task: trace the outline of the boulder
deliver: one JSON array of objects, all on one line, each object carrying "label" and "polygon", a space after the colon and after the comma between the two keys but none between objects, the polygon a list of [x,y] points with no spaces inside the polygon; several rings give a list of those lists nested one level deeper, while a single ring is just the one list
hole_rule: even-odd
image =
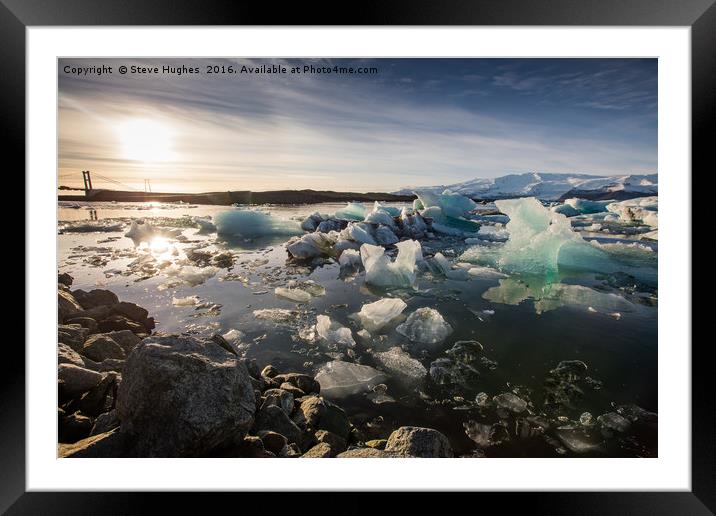
[{"label": "boulder", "polygon": [[98,322],[99,330],[102,332],[106,332],[128,330],[136,334],[146,332],[146,328],[141,324],[130,319],[124,316],[115,314],[110,316]]},{"label": "boulder", "polygon": [[119,427],[119,420],[116,413],[116,409],[103,413],[96,417],[90,434],[92,436],[108,432]]},{"label": "boulder", "polygon": [[140,306],[130,302],[119,302],[112,305],[112,312],[116,314],[124,316],[132,320],[143,324],[148,318],[148,311]]},{"label": "boulder", "polygon": [[286,414],[279,406],[272,405],[261,408],[256,415],[252,433],[260,434],[261,432],[270,431],[278,433],[284,436],[289,443],[294,443],[300,445],[302,441],[302,433],[300,429]]},{"label": "boulder", "polygon": [[82,349],[81,354],[97,362],[101,362],[107,359],[125,359],[125,353],[122,347],[106,334],[96,334],[89,337],[84,343]]},{"label": "boulder", "polygon": [[136,436],[138,455],[151,457],[206,456],[212,449],[239,444],[253,422],[255,407],[254,391],[245,365],[235,356],[213,342],[185,336],[167,335],[146,338],[132,350],[124,366],[116,404],[122,430]]},{"label": "boulder", "polygon": [[319,430],[314,433],[315,438],[318,443],[325,443],[329,444],[334,453],[340,453],[346,450],[347,444],[345,439],[331,432],[324,430]]},{"label": "boulder", "polygon": [[287,374],[282,374],[274,376],[273,378],[280,383],[288,383],[298,388],[307,394],[318,394],[320,391],[320,384],[310,375],[298,373],[289,373]]},{"label": "boulder", "polygon": [[85,414],[95,417],[105,412],[111,408],[117,382],[118,375],[112,371],[108,373],[102,373],[102,380],[94,387],[81,396],[79,404],[80,410]]},{"label": "boulder", "polygon": [[126,355],[130,353],[133,348],[141,342],[141,339],[135,335],[132,331],[128,330],[122,330],[118,331],[113,331],[106,334],[106,335],[114,340],[123,350]]},{"label": "boulder", "polygon": [[258,433],[263,443],[264,448],[269,451],[278,456],[288,444],[287,438],[281,434],[276,432],[270,431],[263,431]]},{"label": "boulder", "polygon": [[294,398],[293,394],[282,389],[267,389],[263,394],[264,400],[261,408],[271,405],[279,406],[285,412],[287,416],[290,416],[293,411],[294,405]]},{"label": "boulder", "polygon": [[271,365],[267,365],[261,372],[261,376],[268,378],[272,378],[278,375],[279,373],[277,369],[273,366]]},{"label": "boulder", "polygon": [[[294,385],[287,382],[283,382],[277,387],[281,390],[283,390],[292,394],[294,398],[298,399],[299,398],[306,396],[306,393],[302,390]],[[273,379],[271,379],[273,385]]]},{"label": "boulder", "polygon": [[85,309],[90,309],[99,306],[109,306],[114,305],[119,302],[118,296],[109,290],[101,289],[95,289],[88,292],[81,289],[77,289],[71,293],[81,306]]},{"label": "boulder", "polygon": [[309,449],[306,453],[302,455],[302,458],[326,458],[336,456],[329,443],[321,442]]},{"label": "boulder", "polygon": [[71,287],[73,281],[73,277],[67,273],[58,273],[58,283],[64,285],[68,287]]},{"label": "boulder", "polygon": [[98,327],[97,321],[89,317],[76,317],[72,316],[66,320],[66,324],[77,324],[85,328],[91,333],[96,332]]},{"label": "boulder", "polygon": [[58,364],[72,364],[79,367],[85,367],[84,359],[75,351],[68,345],[63,343],[58,343]]},{"label": "boulder", "polygon": [[100,373],[72,364],[63,363],[58,366],[58,384],[61,394],[71,398],[76,397],[98,385],[103,378]]},{"label": "boulder", "polygon": [[67,319],[81,312],[83,308],[71,293],[63,290],[58,290],[58,319],[59,323],[63,323]]},{"label": "boulder", "polygon": [[341,408],[325,399],[315,396],[307,396],[300,400],[300,404],[293,416],[293,420],[298,426],[307,430],[308,432],[313,433],[318,430],[326,430],[344,439],[347,439],[351,428],[350,423],[346,414]]},{"label": "boulder", "polygon": [[356,448],[341,453],[337,455],[337,458],[394,458],[401,457],[400,455],[394,453],[376,449],[372,448]]},{"label": "boulder", "polygon": [[439,458],[440,457],[453,458],[453,452],[450,444],[447,438],[441,433],[434,429],[408,426],[404,426],[394,431],[389,437],[385,447],[385,451],[409,457]]},{"label": "boulder", "polygon": [[60,444],[58,447],[58,458],[91,458],[122,457],[135,456],[132,452],[132,441],[130,436],[116,429],[108,432],[88,437],[73,444]]},{"label": "boulder", "polygon": [[74,443],[89,436],[93,425],[92,419],[86,415],[76,412],[60,419],[58,429],[58,438],[60,442],[69,443]]}]

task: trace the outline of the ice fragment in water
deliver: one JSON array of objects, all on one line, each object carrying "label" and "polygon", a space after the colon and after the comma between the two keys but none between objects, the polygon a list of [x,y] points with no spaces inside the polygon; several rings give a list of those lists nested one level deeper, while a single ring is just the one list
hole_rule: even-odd
[{"label": "ice fragment in water", "polygon": [[173,264],[165,269],[165,274],[170,277],[176,278],[182,282],[190,286],[196,286],[201,284],[215,275],[219,270],[218,268],[210,266],[209,267],[183,266],[177,264]]},{"label": "ice fragment in water", "polygon": [[286,247],[287,250],[292,257],[299,259],[305,259],[331,255],[333,246],[336,242],[336,238],[332,235],[317,232],[307,234],[298,239],[290,242]]},{"label": "ice fragment in water", "polygon": [[381,226],[375,230],[375,239],[378,244],[383,246],[397,243],[399,240],[393,231],[389,227]]},{"label": "ice fragment in water", "polygon": [[253,314],[256,319],[268,321],[276,324],[289,325],[293,325],[299,322],[301,313],[295,310],[273,308],[271,309],[262,309],[253,311]]},{"label": "ice fragment in water", "polygon": [[556,435],[569,450],[578,454],[597,452],[603,451],[602,440],[594,433],[588,433],[581,428],[561,427],[556,430]]},{"label": "ice fragment in water", "polygon": [[262,211],[250,210],[227,210],[217,214],[215,224],[217,228],[217,234],[221,236],[228,237],[254,238],[268,236],[298,235],[304,233],[299,224],[295,221],[280,219]]},{"label": "ice fragment in water", "polygon": [[515,413],[520,413],[527,409],[527,402],[522,399],[514,394],[507,392],[508,393],[503,393],[494,397],[493,400],[496,406],[500,407]]},{"label": "ice fragment in water", "polygon": [[239,344],[242,340],[244,338],[244,334],[240,331],[235,329],[232,329],[221,336],[227,341],[227,342],[235,346]]},{"label": "ice fragment in water", "polygon": [[339,219],[348,220],[353,220],[362,221],[366,217],[367,211],[365,207],[362,203],[354,202],[349,202],[344,208],[340,209],[335,212],[335,217]]},{"label": "ice fragment in water", "polygon": [[440,207],[444,216],[457,218],[466,216],[471,211],[477,207],[477,204],[469,198],[460,194],[451,192],[450,190],[446,190],[441,194],[437,194],[427,191],[415,192],[420,202],[426,209],[430,207]]},{"label": "ice fragment in water", "polygon": [[476,266],[468,269],[468,274],[473,277],[488,278],[507,278],[507,275],[501,272],[496,269],[489,267],[480,266]]},{"label": "ice fragment in water", "polygon": [[494,226],[482,225],[479,229],[478,234],[478,238],[483,240],[494,241],[506,241],[509,237],[509,233],[506,229],[499,227]]},{"label": "ice fragment in water", "polygon": [[483,448],[497,444],[492,441],[493,425],[480,423],[470,420],[470,421],[463,423],[466,435],[480,447]]},{"label": "ice fragment in water", "polygon": [[413,312],[404,323],[397,327],[397,331],[412,341],[425,344],[433,344],[443,341],[452,331],[452,327],[444,320],[442,316],[437,310],[426,307],[422,307]]},{"label": "ice fragment in water", "polygon": [[632,199],[612,203],[607,206],[608,211],[617,215],[621,222],[627,223],[640,222],[655,229],[658,228],[658,197],[644,197],[640,198]]},{"label": "ice fragment in water", "polygon": [[377,331],[390,324],[400,317],[407,305],[403,300],[396,298],[385,298],[374,302],[364,304],[361,309],[356,315],[365,329],[372,333]]},{"label": "ice fragment in water", "polygon": [[194,296],[189,296],[184,298],[180,298],[172,297],[172,306],[194,306],[200,303],[200,299],[195,294]]},{"label": "ice fragment in water", "polygon": [[277,287],[274,291],[276,295],[293,301],[300,302],[308,302],[313,297],[309,293],[303,290],[297,288],[293,288]]},{"label": "ice fragment in water", "polygon": [[372,233],[373,229],[368,224],[360,223],[350,223],[341,233],[341,237],[360,243],[365,243],[367,244],[376,245],[377,243]]},{"label": "ice fragment in water", "polygon": [[622,433],[628,430],[630,426],[630,421],[621,415],[615,412],[609,412],[598,417],[597,422],[601,424],[604,428]]},{"label": "ice fragment in water", "polygon": [[341,254],[339,258],[339,265],[343,268],[348,268],[357,269],[362,265],[360,254],[357,250],[353,249],[345,249]]},{"label": "ice fragment in water", "polygon": [[324,364],[315,376],[321,387],[321,395],[330,398],[339,398],[370,391],[374,387],[386,381],[388,376],[376,369],[371,367],[342,361],[333,361]]},{"label": "ice fragment in water", "polygon": [[412,386],[420,382],[424,379],[428,372],[424,366],[417,360],[413,358],[399,347],[395,346],[384,352],[377,352],[373,354],[373,358],[378,365],[392,375],[399,378],[405,383]]},{"label": "ice fragment in water", "polygon": [[407,240],[396,244],[398,254],[395,261],[391,261],[382,247],[366,244],[362,245],[360,249],[360,255],[366,271],[366,283],[382,287],[412,287],[416,280],[416,261],[422,259],[421,247],[419,242],[412,240]]},{"label": "ice fragment in water", "polygon": [[442,253],[436,253],[429,262],[434,270],[449,279],[464,281],[469,277],[468,271],[461,268],[453,269],[451,264]]},{"label": "ice fragment in water", "polygon": [[214,223],[212,222],[210,217],[194,217],[193,220],[197,225],[199,229],[196,234],[209,234],[217,232],[217,229]]},{"label": "ice fragment in water", "polygon": [[322,315],[318,315],[317,318],[316,329],[316,333],[330,345],[334,345],[344,347],[355,347],[356,344],[352,336],[352,333],[350,329],[343,326],[337,322],[331,320],[328,316]]},{"label": "ice fragment in water", "polygon": [[388,226],[392,228],[396,227],[395,222],[392,215],[386,210],[376,203],[374,210],[367,214],[364,220],[368,223],[378,224],[382,224]]}]

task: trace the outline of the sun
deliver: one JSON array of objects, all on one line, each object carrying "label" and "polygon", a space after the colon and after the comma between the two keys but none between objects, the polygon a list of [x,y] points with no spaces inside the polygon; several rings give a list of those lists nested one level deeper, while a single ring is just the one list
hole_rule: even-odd
[{"label": "sun", "polygon": [[173,135],[169,127],[162,123],[147,119],[133,118],[120,123],[116,128],[121,146],[122,157],[128,160],[149,163],[155,163],[171,161],[174,156],[172,145]]}]

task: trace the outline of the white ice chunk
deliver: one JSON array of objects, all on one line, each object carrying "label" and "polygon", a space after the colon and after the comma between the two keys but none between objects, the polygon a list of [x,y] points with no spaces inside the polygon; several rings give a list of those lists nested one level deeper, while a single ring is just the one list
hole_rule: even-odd
[{"label": "white ice chunk", "polygon": [[333,246],[336,242],[336,234],[327,234],[318,232],[303,235],[302,237],[291,242],[286,247],[287,251],[295,258],[302,259],[312,258],[331,255]]},{"label": "white ice chunk", "polygon": [[358,202],[349,202],[345,207],[335,212],[335,217],[339,219],[348,220],[354,220],[361,221],[365,218],[367,214],[367,210],[363,204]]},{"label": "white ice chunk", "polygon": [[217,233],[222,236],[229,237],[254,238],[268,236],[297,235],[302,234],[303,231],[297,221],[280,219],[269,214],[261,211],[241,209],[229,210],[221,212],[216,215],[216,221]]},{"label": "white ice chunk", "polygon": [[395,234],[389,227],[385,226],[381,226],[376,229],[375,234],[375,239],[378,244],[383,246],[388,245],[394,244],[399,242],[399,238]]},{"label": "white ice chunk", "polygon": [[468,274],[473,277],[494,279],[492,278],[505,278],[508,276],[501,272],[496,269],[490,267],[478,266],[473,266],[468,269]]},{"label": "white ice chunk", "polygon": [[404,323],[397,327],[397,332],[414,342],[429,344],[434,344],[442,341],[453,331],[451,326],[444,320],[442,316],[437,310],[426,307],[422,307],[413,312]]},{"label": "white ice chunk", "polygon": [[409,385],[414,385],[422,381],[428,373],[426,368],[417,360],[413,358],[399,347],[395,346],[384,352],[377,352],[373,354],[374,361],[383,369],[392,375],[397,377]]},{"label": "white ice chunk", "polygon": [[366,283],[383,287],[412,287],[416,280],[416,261],[422,259],[421,247],[419,242],[412,240],[407,240],[396,244],[399,253],[393,263],[381,247],[368,244],[361,246],[360,253],[363,264],[366,270]]},{"label": "white ice chunk", "polygon": [[339,323],[331,320],[328,316],[322,315],[318,315],[317,318],[316,329],[316,333],[329,344],[346,347],[355,347],[356,344],[354,340],[350,329],[343,326]]},{"label": "white ice chunk", "polygon": [[347,249],[342,252],[339,258],[339,264],[343,269],[344,267],[351,268],[358,268],[362,265],[360,254],[358,250],[352,249]]},{"label": "white ice chunk", "polygon": [[501,227],[485,225],[482,225],[479,229],[478,234],[478,238],[480,239],[492,241],[505,241],[509,239],[510,233],[505,229]]},{"label": "white ice chunk", "polygon": [[645,197],[616,202],[610,204],[606,207],[608,211],[619,216],[620,221],[626,223],[637,222],[641,222],[655,229],[658,228],[658,197],[653,196],[651,197]]},{"label": "white ice chunk", "polygon": [[365,222],[369,223],[378,224],[382,224],[391,227],[395,227],[395,222],[392,215],[386,211],[380,208],[376,208],[365,217]]},{"label": "white ice chunk", "polygon": [[341,233],[341,237],[361,243],[376,245],[377,243],[372,233],[373,229],[370,225],[362,223],[350,223]]},{"label": "white ice chunk", "polygon": [[200,299],[195,294],[194,296],[190,296],[182,298],[178,298],[174,297],[172,299],[172,306],[195,306],[200,303]]},{"label": "white ice chunk", "polygon": [[451,264],[445,256],[441,253],[436,253],[430,261],[431,265],[433,265],[437,272],[449,279],[463,281],[468,279],[468,272],[464,269],[453,269]]},{"label": "white ice chunk", "polygon": [[372,367],[341,361],[333,361],[324,364],[315,376],[321,387],[321,395],[330,398],[340,398],[370,391],[374,387],[386,381],[388,377],[386,374]]},{"label": "white ice chunk", "polygon": [[476,203],[467,197],[449,190],[446,190],[440,195],[428,191],[416,192],[417,197],[425,208],[436,206],[440,208],[444,216],[457,218],[465,216],[477,207]]},{"label": "white ice chunk", "polygon": [[232,329],[221,336],[227,341],[235,346],[239,344],[243,340],[245,336],[240,330]]},{"label": "white ice chunk", "polygon": [[215,276],[219,269],[211,266],[207,267],[187,266],[182,266],[178,264],[173,264],[165,269],[165,274],[170,277],[176,278],[182,282],[190,286],[196,286],[201,284],[212,277]]},{"label": "white ice chunk", "polygon": [[364,304],[361,309],[356,315],[365,329],[372,333],[377,331],[395,321],[401,314],[407,305],[404,301],[398,298],[386,298],[370,303]]},{"label": "white ice chunk", "polygon": [[297,288],[293,288],[277,287],[274,291],[276,295],[296,302],[308,302],[312,298],[311,294],[303,290]]}]

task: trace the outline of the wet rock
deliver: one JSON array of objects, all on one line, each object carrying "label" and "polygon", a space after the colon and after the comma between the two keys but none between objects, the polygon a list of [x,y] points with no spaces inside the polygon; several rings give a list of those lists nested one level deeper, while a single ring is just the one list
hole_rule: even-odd
[{"label": "wet rock", "polygon": [[381,450],[385,449],[386,443],[387,445],[387,440],[385,439],[375,439],[365,442],[366,446],[374,449]]},{"label": "wet rock", "polygon": [[492,439],[493,431],[493,425],[489,424],[479,423],[471,420],[467,422],[463,423],[466,435],[472,440],[481,448],[486,448],[496,444]]},{"label": "wet rock", "polygon": [[346,439],[339,436],[329,431],[325,430],[319,430],[314,433],[315,440],[319,443],[324,443],[329,444],[334,454],[340,453],[346,449],[347,445]]},{"label": "wet rock", "polygon": [[271,365],[267,365],[261,372],[261,376],[269,378],[273,378],[277,376],[279,373],[277,369],[273,366]]},{"label": "wet rock", "polygon": [[617,412],[633,423],[637,423],[651,427],[656,427],[658,422],[658,416],[656,413],[650,412],[634,404],[630,404],[628,405],[621,405],[617,407]]},{"label": "wet rock", "polygon": [[130,353],[133,348],[141,342],[141,339],[135,335],[132,331],[128,330],[123,330],[119,331],[113,331],[106,334],[106,335],[114,340],[123,350],[126,355]]},{"label": "wet rock", "polygon": [[96,334],[89,337],[84,343],[82,349],[81,354],[97,362],[101,362],[106,359],[125,359],[125,353],[121,346],[115,342],[112,338],[104,334]]},{"label": "wet rock", "polygon": [[111,411],[103,413],[97,416],[94,422],[94,424],[89,435],[97,435],[108,432],[116,428],[118,428],[120,423],[115,410],[111,410]]},{"label": "wet rock", "polygon": [[114,314],[98,322],[99,330],[102,332],[106,332],[128,330],[136,334],[144,334],[147,330],[143,325],[124,316]]},{"label": "wet rock", "polygon": [[453,457],[453,451],[447,438],[441,433],[433,429],[408,426],[404,426],[394,431],[389,437],[385,447],[385,451],[399,454],[404,456],[433,458],[431,457]]},{"label": "wet rock", "polygon": [[574,453],[581,454],[603,452],[603,444],[597,432],[589,432],[580,428],[564,427],[560,427],[554,433],[564,445],[568,449]]},{"label": "wet rock", "polygon": [[252,430],[252,433],[260,434],[261,432],[268,431],[279,433],[285,437],[289,443],[293,443],[300,444],[302,440],[302,434],[300,429],[286,414],[279,406],[272,405],[261,408],[257,414]]},{"label": "wet rock", "polygon": [[62,284],[68,287],[71,287],[73,281],[73,277],[67,273],[60,273],[62,274],[58,274],[58,283]]},{"label": "wet rock", "polygon": [[294,396],[291,392],[281,389],[267,389],[263,394],[264,400],[262,404],[262,408],[272,405],[279,406],[289,417],[293,411],[294,405]]},{"label": "wet rock", "polygon": [[72,292],[73,295],[80,305],[85,309],[91,309],[100,306],[112,306],[119,302],[118,296],[109,290],[101,289],[95,289],[88,292],[81,289],[78,289]]},{"label": "wet rock", "polygon": [[325,458],[332,457],[336,454],[333,451],[331,446],[327,443],[321,442],[309,449],[306,453],[302,455],[302,458]]},{"label": "wet rock", "polygon": [[67,345],[63,343],[58,343],[58,364],[71,364],[75,365],[79,367],[86,367],[83,358],[75,351]]},{"label": "wet rock", "polygon": [[84,439],[73,444],[60,444],[58,447],[58,456],[61,458],[92,458],[121,457],[134,456],[132,452],[132,440],[128,435],[116,429],[109,432],[91,436]]},{"label": "wet rock", "polygon": [[469,364],[460,363],[448,358],[438,358],[430,364],[429,374],[433,381],[438,385],[449,386],[458,385],[468,389],[474,387],[479,384],[480,375],[479,371]]},{"label": "wet rock", "polygon": [[506,392],[494,397],[493,400],[496,406],[507,410],[514,413],[521,413],[527,409],[527,402],[512,393]]},{"label": "wet rock", "polygon": [[233,355],[211,341],[182,336],[168,335],[148,337],[135,347],[126,360],[117,396],[117,413],[122,425],[122,430],[136,436],[138,452],[143,456],[204,456],[213,449],[241,442],[246,432],[252,425],[255,408],[254,392],[246,366]]},{"label": "wet rock", "polygon": [[112,408],[111,401],[114,397],[117,381],[117,373],[103,373],[103,378],[98,384],[83,395],[80,400],[79,405],[82,412],[91,416],[96,416]]},{"label": "wet rock", "polygon": [[76,397],[98,385],[103,378],[100,373],[72,364],[65,363],[58,366],[58,386],[61,394],[70,398]]},{"label": "wet rock", "polygon": [[[140,323],[147,327],[146,321],[148,320],[148,311],[134,303],[128,302],[119,302],[112,305],[112,312],[116,314],[124,316],[132,320]],[[147,329],[153,329],[152,327]]]},{"label": "wet rock", "polygon": [[60,442],[71,443],[76,442],[89,436],[93,425],[92,419],[89,417],[78,412],[66,416],[60,420],[58,435]]},{"label": "wet rock", "polygon": [[75,351],[79,353],[82,349],[82,346],[89,333],[87,329],[75,324],[70,325],[58,325],[58,342],[66,344]]},{"label": "wet rock", "polygon": [[71,317],[66,320],[66,324],[77,324],[85,328],[91,333],[96,332],[98,328],[97,321],[91,318],[87,317]]},{"label": "wet rock", "polygon": [[275,457],[275,454],[265,449],[263,442],[260,437],[247,435],[238,445],[236,449],[236,456],[244,458],[256,458]]},{"label": "wet rock", "polygon": [[351,429],[350,423],[346,414],[341,408],[327,400],[316,396],[307,396],[299,400],[300,403],[293,415],[293,421],[299,426],[312,434],[319,430],[326,430],[344,439],[347,439]]},{"label": "wet rock", "polygon": [[631,425],[630,421],[621,415],[615,412],[610,412],[599,416],[596,421],[605,429],[622,433],[627,431]]},{"label": "wet rock", "polygon": [[301,451],[299,447],[295,444],[291,443],[284,448],[280,456],[286,458],[301,457]]},{"label": "wet rock", "polygon": [[288,383],[300,389],[307,394],[318,394],[321,388],[320,384],[312,377],[306,374],[296,373],[290,373],[286,374],[281,374],[273,377],[273,379],[281,383]]},{"label": "wet rock", "polygon": [[294,385],[287,382],[282,382],[279,386],[280,389],[291,393],[296,399],[302,397],[306,395],[306,393]]},{"label": "wet rock", "polygon": [[83,308],[71,293],[60,289],[58,292],[58,321],[62,323],[69,318],[77,315]]},{"label": "wet rock", "polygon": [[227,351],[237,356],[237,352],[233,348],[226,340],[222,335],[218,334],[214,334],[210,340],[220,346]]},{"label": "wet rock", "polygon": [[341,453],[337,455],[337,458],[393,458],[402,457],[399,454],[373,448],[356,448]]},{"label": "wet rock", "polygon": [[111,307],[106,305],[102,305],[91,309],[84,309],[76,313],[71,317],[76,318],[90,318],[99,321],[108,317],[111,315]]},{"label": "wet rock", "polygon": [[288,444],[287,438],[279,433],[272,431],[262,431],[258,433],[263,443],[264,448],[278,456]]}]

